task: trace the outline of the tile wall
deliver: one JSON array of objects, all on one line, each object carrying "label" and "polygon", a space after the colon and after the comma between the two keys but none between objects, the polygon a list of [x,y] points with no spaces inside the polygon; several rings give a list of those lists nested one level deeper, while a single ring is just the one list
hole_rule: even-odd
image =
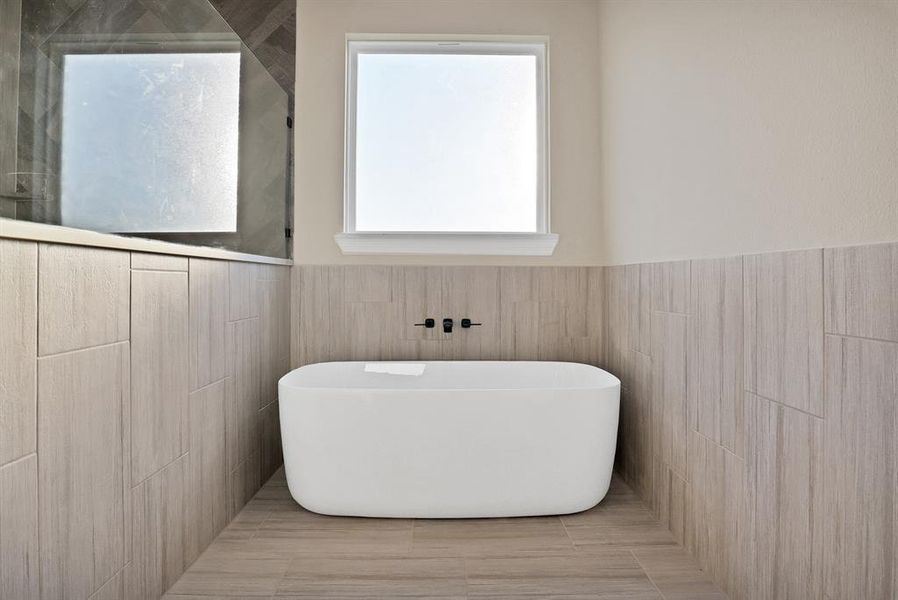
[{"label": "tile wall", "polygon": [[281,463],[276,393],[271,383],[289,368],[289,268],[0,239],[0,557],[0,598],[160,598]]},{"label": "tile wall", "polygon": [[[898,590],[898,243],[604,268],[532,267],[296,266],[290,274],[285,268],[0,240],[0,540],[0,597],[42,597],[158,598],[280,463],[275,381],[287,369],[292,341],[292,367],[324,360],[402,359],[569,360],[602,365],[623,379],[618,470],[700,564],[734,598],[891,598]],[[470,317],[483,326],[449,334],[413,326],[427,317]]]},{"label": "tile wall", "polygon": [[604,362],[623,382],[619,470],[702,565],[734,599],[801,598],[898,598],[898,243],[605,268],[606,305]]},{"label": "tile wall", "polygon": [[[293,269],[293,367],[316,362],[344,360],[561,360],[598,364],[602,326],[602,269],[593,267],[444,267],[390,266],[305,266]],[[441,324],[444,317],[454,318],[456,325],[453,334],[443,334]],[[458,322],[467,317],[483,325],[460,330]],[[414,326],[428,317],[436,319],[436,329]]]}]

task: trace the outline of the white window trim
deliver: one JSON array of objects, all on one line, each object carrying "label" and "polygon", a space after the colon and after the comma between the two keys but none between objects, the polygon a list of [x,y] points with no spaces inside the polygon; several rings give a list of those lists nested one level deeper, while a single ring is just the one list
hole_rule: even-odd
[{"label": "white window trim", "polygon": [[[346,64],[344,142],[344,194],[343,231],[334,237],[343,254],[426,254],[551,256],[560,236],[551,233],[550,214],[550,193],[548,36],[420,35],[383,34],[346,34]],[[357,83],[355,79],[359,50],[371,52],[409,53],[413,52],[517,54],[535,55],[537,62],[537,155],[538,161],[537,184],[537,231],[520,233],[498,232],[362,232],[356,231],[355,188],[355,135]]]}]

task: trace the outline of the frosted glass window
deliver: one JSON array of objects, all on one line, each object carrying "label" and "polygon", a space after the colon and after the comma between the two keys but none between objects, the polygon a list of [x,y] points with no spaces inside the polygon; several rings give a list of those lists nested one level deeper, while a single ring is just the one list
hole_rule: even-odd
[{"label": "frosted glass window", "polygon": [[214,53],[70,54],[64,58],[60,180],[61,221],[63,225],[109,232],[234,232],[237,227],[238,135],[240,52],[218,52]]},{"label": "frosted glass window", "polygon": [[346,230],[361,232],[539,232],[545,230],[542,166],[544,159],[543,138],[542,54],[531,44],[474,44],[472,48],[461,44],[359,42],[356,49],[350,41],[352,75],[349,80],[354,89],[350,102],[350,134],[347,168],[347,210],[353,213]]}]

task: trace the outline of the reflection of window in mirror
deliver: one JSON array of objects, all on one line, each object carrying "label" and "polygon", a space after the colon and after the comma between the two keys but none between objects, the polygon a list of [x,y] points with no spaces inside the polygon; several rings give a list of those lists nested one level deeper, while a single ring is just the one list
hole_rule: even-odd
[{"label": "reflection of window in mirror", "polygon": [[199,52],[149,52],[134,44],[134,50],[113,54],[65,53],[61,83],[62,113],[59,165],[60,216],[62,225],[108,232],[235,232],[237,228],[238,158],[238,126],[241,58],[239,51]]}]

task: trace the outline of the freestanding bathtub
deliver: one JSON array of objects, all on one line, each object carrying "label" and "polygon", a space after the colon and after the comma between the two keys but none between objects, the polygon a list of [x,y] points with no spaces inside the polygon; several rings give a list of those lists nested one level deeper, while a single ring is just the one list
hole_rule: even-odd
[{"label": "freestanding bathtub", "polygon": [[596,505],[608,491],[615,451],[619,409],[619,380],[601,369],[577,363],[450,361],[445,362],[342,362],[311,364],[288,373],[279,382],[279,401],[286,478],[293,498],[310,511],[332,515],[380,517],[441,518],[505,517],[573,513]]}]

